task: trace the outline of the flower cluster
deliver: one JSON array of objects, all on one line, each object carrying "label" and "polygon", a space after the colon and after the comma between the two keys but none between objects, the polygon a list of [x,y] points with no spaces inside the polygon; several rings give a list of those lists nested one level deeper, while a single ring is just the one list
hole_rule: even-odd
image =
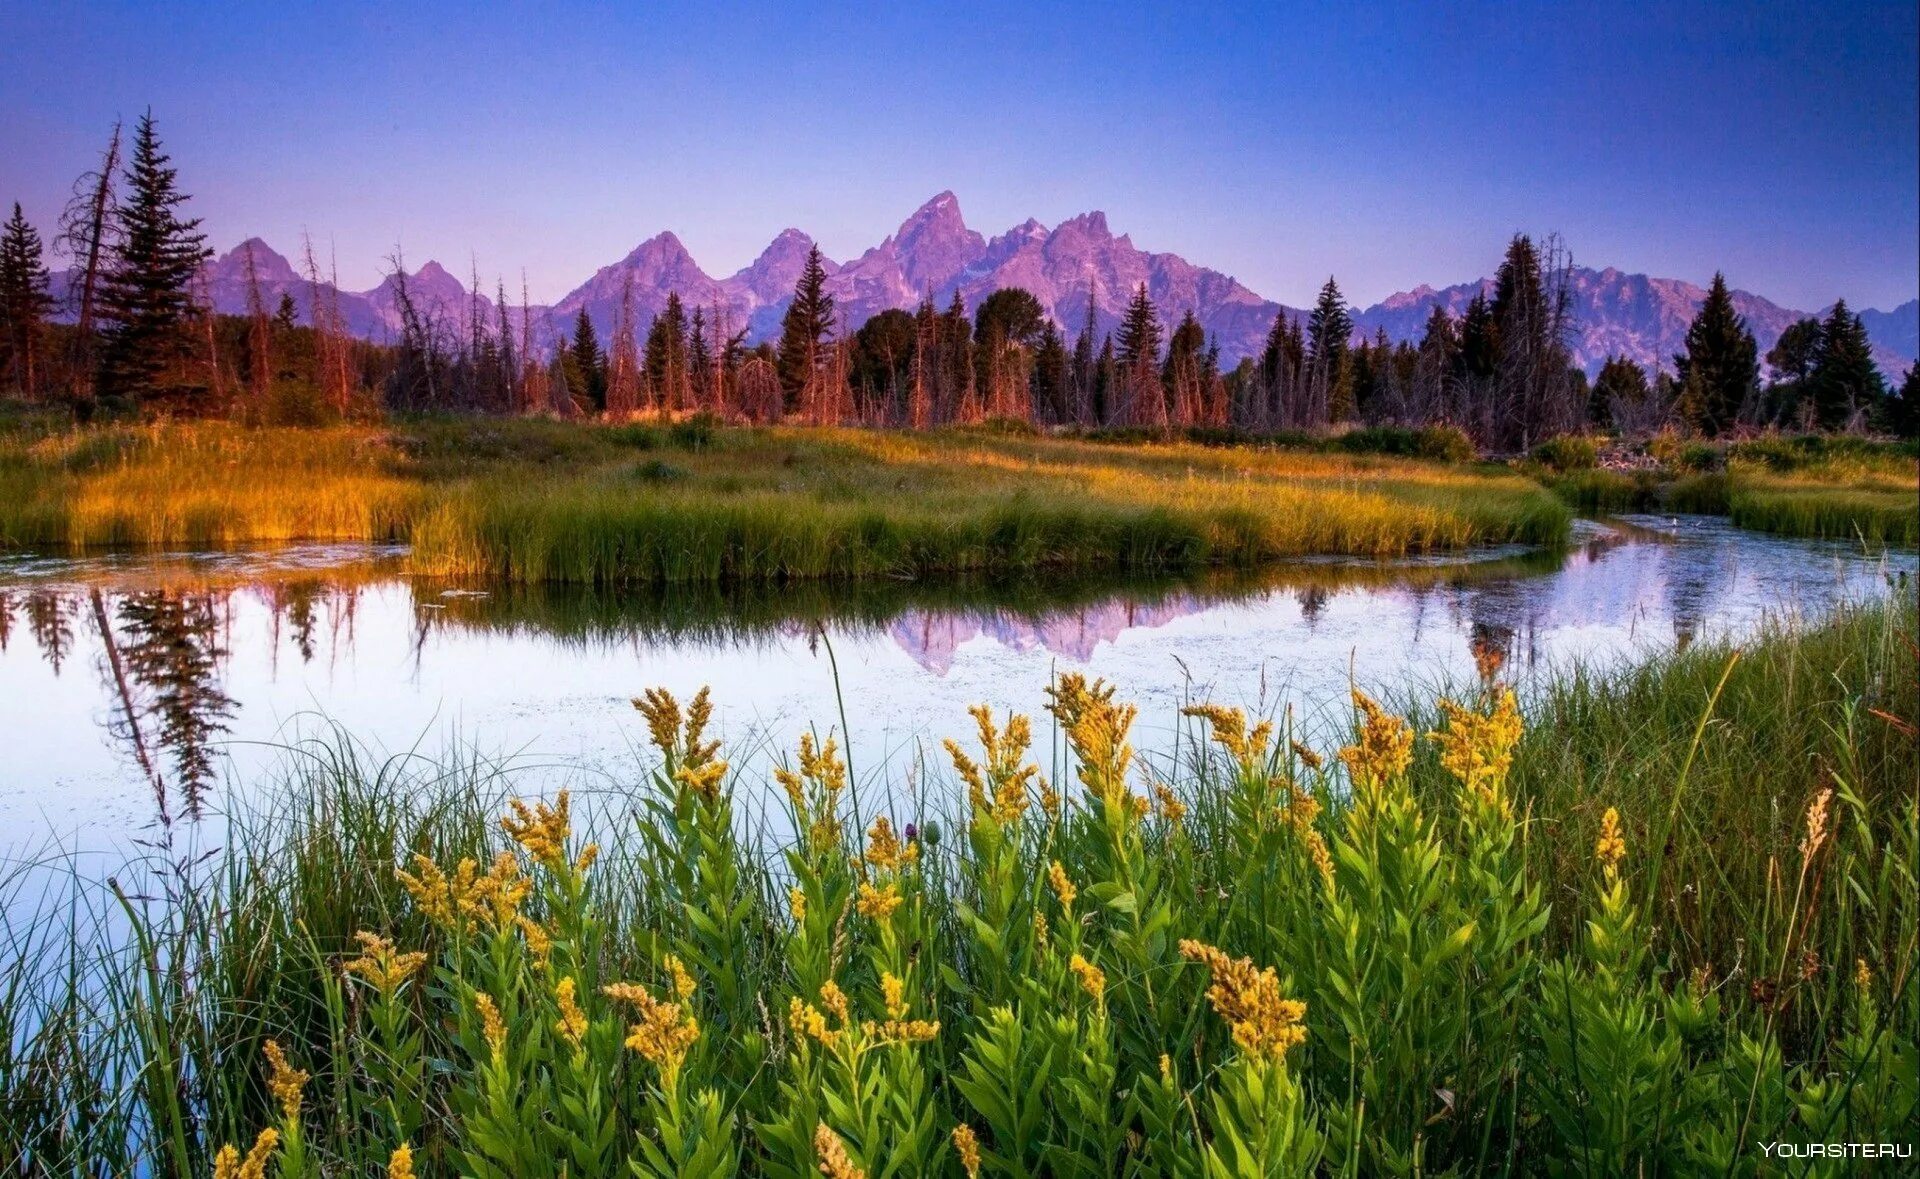
[{"label": "flower cluster", "polygon": [[1250,958],[1233,959],[1217,948],[1192,940],[1183,940],[1178,944],[1181,955],[1208,967],[1212,981],[1206,995],[1218,1015],[1229,1024],[1235,1044],[1251,1058],[1278,1060],[1307,1037],[1301,1023],[1307,1009],[1303,1002],[1283,998],[1274,968],[1255,968]]},{"label": "flower cluster", "polygon": [[361,946],[360,955],[345,962],[342,968],[347,972],[361,977],[382,995],[391,995],[426,963],[427,955],[420,952],[400,953],[388,938],[366,931],[358,931],[354,936]]},{"label": "flower cluster", "polygon": [[1403,774],[1412,762],[1413,734],[1403,719],[1387,712],[1378,703],[1356,689],[1351,697],[1361,716],[1358,738],[1354,744],[1343,747],[1339,753],[1340,760],[1346,765],[1356,789],[1370,791]]},{"label": "flower cluster", "polygon": [[536,862],[556,871],[565,865],[565,845],[570,833],[570,805],[568,792],[561,789],[553,805],[538,801],[531,806],[519,799],[510,800],[511,813],[500,820],[502,830],[523,847]]},{"label": "flower cluster", "polygon": [[474,859],[464,857],[450,875],[424,855],[415,855],[413,873],[396,869],[396,877],[428,919],[448,931],[463,934],[471,930],[476,920],[488,922],[496,930],[506,930],[519,924],[519,907],[531,887],[511,853],[501,851],[486,874],[480,873]]},{"label": "flower cluster", "polygon": [[1626,844],[1621,834],[1619,816],[1616,808],[1608,807],[1603,815],[1600,835],[1595,846],[1595,855],[1610,880],[1616,875],[1618,866],[1627,854]]},{"label": "flower cluster", "polygon": [[268,1128],[260,1131],[253,1145],[243,1158],[235,1147],[230,1144],[223,1146],[214,1157],[213,1179],[264,1179],[267,1166],[279,1142],[279,1133],[276,1129]]},{"label": "flower cluster", "polygon": [[289,1120],[297,1119],[301,1111],[304,1087],[310,1078],[310,1073],[291,1067],[278,1042],[270,1039],[264,1043],[264,1052],[269,1064],[268,1090],[281,1108],[285,1118]]},{"label": "flower cluster", "polygon": [[1511,804],[1505,793],[1505,784],[1522,731],[1522,723],[1514,692],[1509,688],[1495,693],[1491,706],[1484,714],[1444,699],[1439,704],[1448,721],[1445,729],[1428,734],[1440,746],[1442,766],[1451,773],[1469,793],[1499,814],[1502,819],[1511,819]]},{"label": "flower cluster", "polygon": [[1024,759],[1031,742],[1031,727],[1027,716],[1012,714],[1004,732],[998,729],[986,705],[974,705],[969,711],[974,719],[984,754],[984,767],[974,762],[951,738],[943,743],[966,788],[974,813],[987,815],[1002,826],[1016,821],[1028,808],[1031,785],[1037,778],[1038,768]]},{"label": "flower cluster", "polygon": [[602,992],[610,998],[632,1004],[638,1012],[638,1022],[631,1024],[625,1046],[641,1055],[659,1070],[664,1080],[670,1083],[677,1074],[687,1054],[699,1037],[699,1026],[692,1014],[680,1003],[658,1000],[645,986],[629,983],[616,983],[602,987]]}]

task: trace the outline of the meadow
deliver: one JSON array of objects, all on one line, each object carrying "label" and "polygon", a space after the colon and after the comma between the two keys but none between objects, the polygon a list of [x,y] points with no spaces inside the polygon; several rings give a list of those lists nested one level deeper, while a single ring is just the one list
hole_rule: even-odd
[{"label": "meadow", "polygon": [[654,744],[644,769],[599,791],[520,801],[513,772],[483,761],[379,760],[344,739],[295,751],[282,780],[245,795],[210,855],[158,834],[150,861],[108,879],[46,863],[12,876],[0,990],[0,1162],[10,1173],[220,1175],[820,1175],[1795,1174],[1841,1170],[1763,1152],[1763,1143],[1911,1142],[1920,1033],[1920,806],[1915,797],[1918,625],[1911,589],[1808,630],[1771,629],[1739,650],[1708,644],[1610,674],[1570,672],[1519,707],[1495,662],[1450,699],[1356,700],[1341,732],[1308,732],[1200,704],[1170,751],[1133,749],[1134,711],[1113,686],[1062,676],[1039,719],[978,712],[970,736],[944,747],[945,770],[891,791],[859,774],[837,734],[804,737],[768,782],[741,780],[708,728],[708,700],[636,699]]},{"label": "meadow", "polygon": [[696,421],[667,426],[449,420],[312,431],[181,425],[10,434],[0,439],[0,546],[74,552],[104,546],[213,548],[294,541],[405,541],[412,571],[423,574],[591,584],[732,583],[1032,570],[1172,571],[1320,554],[1386,556],[1499,542],[1554,544],[1566,536],[1569,511],[1530,480],[1496,469],[1377,457],[1179,444],[1123,445],[1000,434],[714,428]]}]

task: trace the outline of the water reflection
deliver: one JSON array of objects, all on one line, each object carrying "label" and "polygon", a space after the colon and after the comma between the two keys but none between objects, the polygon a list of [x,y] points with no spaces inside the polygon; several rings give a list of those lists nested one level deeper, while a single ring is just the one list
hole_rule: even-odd
[{"label": "water reflection", "polygon": [[[91,562],[20,559],[0,565],[0,739],[13,754],[0,769],[0,830],[22,831],[36,812],[52,827],[117,827],[200,817],[229,757],[283,736],[290,719],[316,710],[378,740],[403,746],[442,723],[505,750],[529,748],[567,758],[625,755],[628,696],[654,682],[685,692],[710,681],[739,729],[756,727],[783,745],[803,723],[836,719],[835,698],[844,698],[855,739],[898,762],[920,738],[952,732],[975,700],[1033,711],[1053,669],[1072,666],[1114,679],[1148,711],[1200,692],[1257,708],[1341,700],[1349,674],[1368,684],[1527,673],[1564,657],[1610,662],[1752,626],[1765,611],[1822,612],[1837,600],[1866,598],[1914,569],[1913,553],[1870,559],[1839,545],[1756,537],[1704,520],[1590,526],[1567,553],[1509,552],[1378,564],[1330,561],[1148,581],[1087,578],[766,587],[724,593],[676,587],[637,592],[436,584],[399,577],[390,552],[332,550]],[[839,654],[829,670],[822,639]]]}]

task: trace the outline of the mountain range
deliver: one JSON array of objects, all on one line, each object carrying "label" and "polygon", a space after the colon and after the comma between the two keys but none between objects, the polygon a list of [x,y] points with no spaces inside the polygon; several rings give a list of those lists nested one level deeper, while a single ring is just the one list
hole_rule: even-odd
[{"label": "mountain range", "polygon": [[[1114,235],[1103,212],[1087,212],[1050,228],[1031,219],[989,239],[967,225],[954,194],[943,191],[913,212],[893,234],[855,258],[824,263],[838,314],[850,329],[886,308],[910,309],[927,295],[943,308],[956,292],[970,309],[996,288],[1019,287],[1029,291],[1071,338],[1085,321],[1091,292],[1097,332],[1113,331],[1136,287],[1144,282],[1168,328],[1189,308],[1218,343],[1227,364],[1258,353],[1275,316],[1305,313],[1263,298],[1231,276],[1171,254],[1142,250],[1126,234]],[[535,337],[544,345],[564,335],[583,308],[607,341],[629,283],[636,323],[643,329],[676,291],[688,308],[707,307],[754,342],[774,337],[813,240],[798,228],[782,231],[750,265],[724,278],[708,275],[671,231],[651,237],[550,306],[531,307]],[[1706,291],[1684,280],[1578,266],[1572,273],[1575,361],[1592,373],[1611,355],[1668,368]],[[252,238],[206,264],[204,289],[220,312],[242,314],[248,308],[247,251],[269,309],[289,293],[304,321],[310,317],[310,285],[284,256]],[[1391,340],[1417,340],[1436,303],[1456,315],[1493,280],[1484,278],[1436,289],[1425,284],[1353,312],[1356,334],[1371,337],[1382,328]],[[1880,367],[1896,380],[1920,354],[1920,298],[1887,311],[1861,310]],[[450,326],[463,327],[475,306],[490,319],[496,314],[492,299],[471,299],[467,285],[432,260],[406,277],[416,303]],[[391,337],[400,325],[394,275],[371,290],[333,295],[348,330],[369,338]],[[1789,323],[1813,313],[1781,306],[1757,294],[1736,290],[1732,297],[1765,352]]]}]

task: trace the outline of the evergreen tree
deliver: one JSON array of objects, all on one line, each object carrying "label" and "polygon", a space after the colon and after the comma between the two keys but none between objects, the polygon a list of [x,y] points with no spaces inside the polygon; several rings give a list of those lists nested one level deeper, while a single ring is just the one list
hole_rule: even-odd
[{"label": "evergreen tree", "polygon": [[1758,389],[1758,347],[1743,318],[1736,313],[1723,274],[1716,273],[1707,297],[1684,338],[1686,351],[1674,357],[1682,418],[1695,429],[1711,437],[1733,427],[1740,412]]},{"label": "evergreen tree", "polygon": [[1909,367],[1898,393],[1886,399],[1882,427],[1902,439],[1912,440],[1920,436],[1920,362]]},{"label": "evergreen tree", "polygon": [[1044,322],[1039,340],[1035,347],[1031,379],[1031,397],[1037,412],[1045,421],[1060,423],[1073,421],[1077,415],[1074,402],[1072,365],[1063,334],[1050,318]]},{"label": "evergreen tree", "polygon": [[1862,319],[1850,312],[1843,300],[1837,301],[1821,328],[1820,343],[1808,381],[1816,424],[1825,431],[1847,428],[1858,414],[1878,415],[1886,392],[1885,381],[1872,356],[1871,344]]},{"label": "evergreen tree", "polygon": [[1334,278],[1329,276],[1308,319],[1307,332],[1308,347],[1307,360],[1312,399],[1305,425],[1320,425],[1347,418],[1351,412],[1352,373],[1348,358],[1352,321],[1346,304]]},{"label": "evergreen tree", "polygon": [[689,398],[688,336],[689,326],[683,303],[676,292],[670,291],[664,308],[650,326],[645,345],[643,366],[662,413],[668,413],[685,407]]},{"label": "evergreen tree", "polygon": [[297,325],[298,317],[296,304],[290,292],[283,291],[275,311],[273,326],[279,333],[291,332]]},{"label": "evergreen tree", "polygon": [[1190,425],[1202,419],[1205,393],[1205,375],[1203,371],[1207,343],[1205,331],[1189,307],[1169,338],[1167,353],[1161,376],[1171,401],[1174,420],[1181,425]]},{"label": "evergreen tree", "polygon": [[200,265],[212,255],[198,229],[199,219],[182,219],[181,208],[190,197],[177,188],[177,174],[160,145],[150,111],[139,121],[131,157],[124,174],[125,194],[115,213],[115,247],[100,295],[101,311],[109,326],[100,362],[99,382],[102,393],[138,399],[158,398],[183,391],[164,382],[164,373],[190,349],[185,322],[193,311],[189,286]]},{"label": "evergreen tree", "polygon": [[1094,391],[1098,378],[1096,333],[1097,289],[1090,280],[1085,316],[1081,330],[1075,341],[1072,357],[1072,379],[1075,399],[1074,418],[1081,424],[1092,424],[1098,420],[1094,413]]},{"label": "evergreen tree", "polygon": [[960,292],[956,288],[946,311],[941,314],[938,327],[940,347],[940,387],[939,412],[948,420],[970,423],[979,420],[981,410],[975,388],[974,347],[971,324]]},{"label": "evergreen tree", "polygon": [[583,306],[577,313],[565,368],[568,390],[574,400],[584,411],[597,412],[606,407],[606,383],[605,358],[598,343],[595,326]]},{"label": "evergreen tree", "polygon": [[777,354],[777,370],[789,407],[794,406],[827,359],[826,343],[833,326],[834,298],[825,291],[826,274],[820,249],[816,243],[810,248],[801,274],[797,280],[793,298],[784,314]]},{"label": "evergreen tree", "polygon": [[1808,398],[1810,380],[1822,346],[1823,329],[1819,319],[1808,317],[1789,325],[1764,358],[1773,378],[1767,390],[1766,419],[1779,423],[1793,423],[1813,410]]},{"label": "evergreen tree", "polygon": [[7,385],[18,395],[31,398],[37,391],[43,377],[42,340],[45,320],[53,305],[48,293],[49,276],[42,257],[42,244],[36,229],[25,220],[19,202],[14,203],[12,216],[0,233],[0,372],[4,372]]},{"label": "evergreen tree", "polygon": [[1130,302],[1121,324],[1116,358],[1125,387],[1123,403],[1128,425],[1155,427],[1164,425],[1167,419],[1165,395],[1159,372],[1161,328],[1155,307],[1143,282]]},{"label": "evergreen tree", "polygon": [[1641,366],[1623,356],[1611,356],[1603,365],[1592,387],[1589,402],[1589,421],[1599,429],[1623,428],[1634,421],[1647,402],[1650,391],[1646,372]]},{"label": "evergreen tree", "polygon": [[1123,368],[1131,368],[1139,364],[1158,365],[1161,341],[1161,328],[1156,309],[1147,292],[1146,286],[1143,282],[1138,287],[1123,317],[1116,342],[1116,359]]}]

